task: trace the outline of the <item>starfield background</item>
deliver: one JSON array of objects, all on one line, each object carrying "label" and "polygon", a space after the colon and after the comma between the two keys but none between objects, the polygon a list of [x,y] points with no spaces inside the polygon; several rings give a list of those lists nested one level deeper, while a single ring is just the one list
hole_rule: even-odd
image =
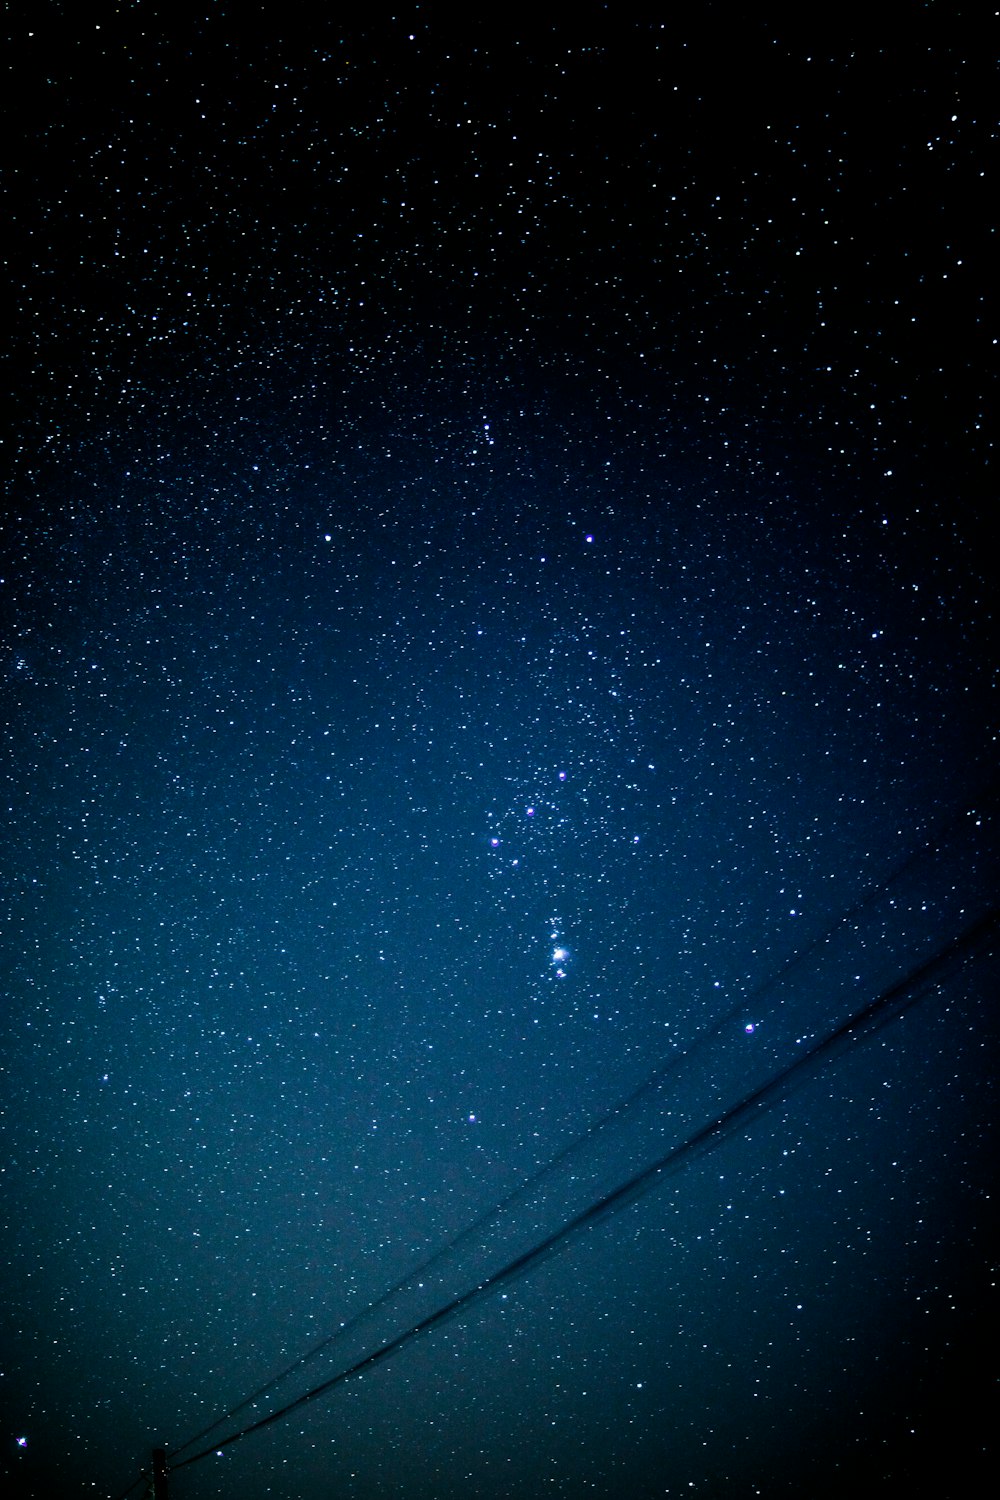
[{"label": "starfield background", "polygon": [[[977,1493],[994,1467],[983,1349],[991,1315],[997,963],[960,936],[996,896],[992,398],[995,40],[986,8],[920,3],[790,21],[777,6],[471,8],[121,3],[10,5],[4,55],[6,304],[0,614],[4,1330],[0,1378],[5,1484],[18,1497],[122,1494],[160,1443],[177,1451],[513,1194],[508,1209],[185,1454],[189,1456],[322,1383],[505,1265],[778,1074],[791,1085],[726,1139],[437,1329],[262,1430],[171,1474],[174,1500],[346,1497],[907,1496],[933,1471],[939,1498]],[[795,1067],[813,1043],[957,940],[950,960],[887,1025],[813,1069]]]}]

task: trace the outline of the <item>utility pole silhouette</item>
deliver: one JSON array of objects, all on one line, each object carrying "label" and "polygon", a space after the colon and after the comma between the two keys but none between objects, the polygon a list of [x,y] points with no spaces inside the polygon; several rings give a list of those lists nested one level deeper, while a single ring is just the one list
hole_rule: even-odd
[{"label": "utility pole silhouette", "polygon": [[168,1468],[165,1448],[157,1447],[152,1450],[152,1500],[168,1500]]}]

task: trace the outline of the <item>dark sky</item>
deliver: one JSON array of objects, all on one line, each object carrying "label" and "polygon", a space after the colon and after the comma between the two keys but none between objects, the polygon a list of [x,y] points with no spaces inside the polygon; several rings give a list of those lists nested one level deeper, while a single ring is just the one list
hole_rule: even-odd
[{"label": "dark sky", "polygon": [[[14,330],[3,351],[4,506],[0,549],[3,1333],[0,1386],[5,1482],[21,1500],[121,1494],[160,1442],[174,1450],[298,1359],[584,1136],[506,1211],[209,1441],[322,1383],[494,1272],[804,1056],[812,1045],[962,933],[996,894],[994,549],[991,545],[991,132],[995,88],[980,8],[914,3],[877,16],[778,19],[778,6],[577,6],[448,18],[443,8],[267,4],[35,3],[7,7],[4,264]],[[997,963],[962,947],[893,1023],[845,1048],[629,1206],[354,1380],[171,1477],[172,1500],[384,1500],[908,1495],[933,1465],[941,1500],[981,1492],[993,1464],[978,1347],[990,1320]]]}]

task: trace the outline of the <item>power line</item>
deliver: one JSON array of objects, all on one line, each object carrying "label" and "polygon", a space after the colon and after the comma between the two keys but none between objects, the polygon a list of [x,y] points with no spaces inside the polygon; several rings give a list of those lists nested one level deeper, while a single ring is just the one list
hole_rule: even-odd
[{"label": "power line", "polygon": [[847,1044],[867,1038],[921,1000],[941,982],[953,965],[985,945],[1000,927],[1000,907],[993,907],[929,959],[920,963],[771,1078],[692,1133],[677,1146],[600,1198],[506,1265],[347,1368],[273,1412],[171,1467],[177,1469],[187,1467],[278,1421],[392,1356],[421,1336],[444,1324],[505,1284],[525,1274],[583,1230],[627,1206],[655,1186],[658,1180],[681,1171],[692,1160],[713,1150],[788,1095],[790,1089],[810,1071],[834,1058]]},{"label": "power line", "polygon": [[790,957],[776,971],[692,1040],[684,1050],[661,1063],[627,1096],[589,1126],[516,1187],[360,1311],[286,1367],[171,1452],[176,1456],[185,1452],[223,1424],[256,1403],[364,1323],[415,1283],[475,1238],[615,1122],[623,1117],[717,1038],[741,1016],[749,1012],[855,920],[879,898],[888,894],[920,861],[940,851],[947,838],[962,821],[997,799],[994,791],[981,803],[964,806],[888,875],[871,884],[837,920]]}]

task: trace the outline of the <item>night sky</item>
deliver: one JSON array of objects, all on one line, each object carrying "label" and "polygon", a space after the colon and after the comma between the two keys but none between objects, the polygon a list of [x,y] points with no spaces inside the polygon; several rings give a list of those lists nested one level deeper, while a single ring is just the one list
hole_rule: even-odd
[{"label": "night sky", "polygon": [[[507,1198],[509,1206],[277,1387],[186,1451],[187,1457],[327,1380],[466,1291],[676,1147],[681,1169],[359,1377],[170,1477],[171,1500],[387,1500],[904,1495],[933,1467],[939,1500],[982,1493],[995,1466],[982,1358],[991,1316],[998,963],[960,936],[996,898],[995,547],[991,542],[993,79],[987,9],[930,3],[789,22],[775,5],[497,10],[456,19],[439,7],[202,4],[15,2],[4,49],[6,302],[15,324],[3,350],[0,600],[3,1327],[0,1372],[4,1483],[22,1500],[121,1495],[160,1443],[175,1450],[319,1344]],[[959,939],[885,1026],[798,1070],[812,1045]],[[790,1068],[786,1086],[709,1150],[683,1151],[702,1126]]]}]

